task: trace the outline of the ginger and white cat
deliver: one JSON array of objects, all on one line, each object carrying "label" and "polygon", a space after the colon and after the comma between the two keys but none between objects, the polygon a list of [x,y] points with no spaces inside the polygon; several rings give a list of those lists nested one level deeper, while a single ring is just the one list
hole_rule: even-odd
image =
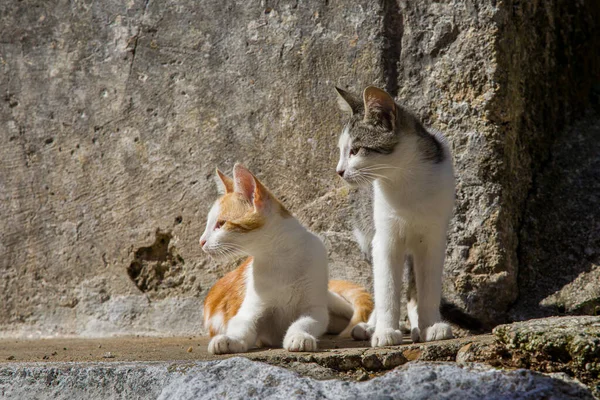
[{"label": "ginger and white cat", "polygon": [[336,87],[340,108],[349,114],[349,119],[339,139],[340,157],[336,172],[350,184],[361,187],[356,203],[361,211],[355,224],[355,235],[365,255],[371,254],[374,273],[375,310],[367,323],[360,324],[351,332],[354,337],[361,340],[370,339],[373,347],[401,344],[403,338],[400,329],[400,298],[405,260],[410,276],[408,280],[407,303],[412,341],[427,341],[452,338],[451,326],[441,320],[440,310],[442,275],[446,245],[446,235],[455,200],[455,181],[451,156],[447,142],[440,133],[430,133],[423,126],[417,117],[396,103],[390,94],[373,86],[365,88],[362,99]]},{"label": "ginger and white cat", "polygon": [[208,215],[206,228],[199,241],[203,250],[213,257],[246,254],[251,256],[237,268],[216,282],[207,295],[204,306],[204,323],[212,338],[208,346],[209,353],[218,354],[244,352],[255,346],[283,347],[290,351],[317,351],[317,339],[326,332],[348,336],[355,325],[368,319],[373,307],[371,296],[362,287],[343,281],[331,281],[328,288],[328,262],[326,249],[320,239],[305,228],[285,208],[245,167],[235,164],[232,180],[217,170],[218,181],[223,195],[213,205]]}]

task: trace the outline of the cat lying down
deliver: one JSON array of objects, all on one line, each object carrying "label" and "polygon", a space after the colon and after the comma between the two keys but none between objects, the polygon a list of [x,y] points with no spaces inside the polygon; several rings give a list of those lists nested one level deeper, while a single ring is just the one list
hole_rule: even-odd
[{"label": "cat lying down", "polygon": [[204,305],[204,325],[212,337],[208,349],[211,354],[240,353],[256,346],[282,347],[290,351],[317,351],[317,338],[326,333],[348,337],[355,325],[367,321],[373,308],[372,298],[364,288],[346,281],[329,281],[327,251],[319,238],[308,230],[243,166],[235,164],[232,179],[217,170],[217,180],[222,195],[213,205],[208,215],[206,228],[200,239],[200,244],[205,252],[214,257],[236,256],[245,254],[250,256],[239,267],[216,282],[207,295]]}]

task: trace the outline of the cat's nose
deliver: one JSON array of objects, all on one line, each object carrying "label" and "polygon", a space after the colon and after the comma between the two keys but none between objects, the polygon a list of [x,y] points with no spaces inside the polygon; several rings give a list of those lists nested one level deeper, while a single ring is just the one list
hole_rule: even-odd
[{"label": "cat's nose", "polygon": [[206,240],[201,238],[200,241],[200,246],[203,247],[204,247],[205,243],[206,245]]},{"label": "cat's nose", "polygon": [[343,177],[343,176],[345,172],[345,170],[338,170],[336,171],[339,176],[342,177]]}]

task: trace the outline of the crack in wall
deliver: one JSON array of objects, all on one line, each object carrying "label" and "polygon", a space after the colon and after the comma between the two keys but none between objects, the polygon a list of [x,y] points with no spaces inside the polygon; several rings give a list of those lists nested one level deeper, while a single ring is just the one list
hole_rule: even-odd
[{"label": "crack in wall", "polygon": [[143,27],[143,23],[150,1],[151,0],[145,0],[142,15],[140,19],[140,22],[138,26],[137,32],[132,38],[133,42],[132,47],[130,50],[132,54],[132,57],[129,68],[129,77],[130,77],[133,69],[133,65],[136,57],[136,53],[139,39],[141,35]]},{"label": "crack in wall", "polygon": [[398,6],[397,0],[382,0],[381,7],[383,14],[383,27],[382,31],[383,41],[383,46],[381,58],[385,84],[385,90],[394,97],[398,96],[399,84],[399,76],[398,65],[402,52],[402,39],[404,32],[404,26],[403,17]]}]

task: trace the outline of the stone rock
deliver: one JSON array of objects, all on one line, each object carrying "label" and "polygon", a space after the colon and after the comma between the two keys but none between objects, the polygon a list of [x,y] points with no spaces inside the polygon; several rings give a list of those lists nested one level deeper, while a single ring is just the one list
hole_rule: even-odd
[{"label": "stone rock", "polygon": [[346,382],[337,380],[319,381],[279,368],[241,358],[231,358],[221,361],[179,365],[151,365],[138,363],[108,364],[26,366],[8,365],[0,368],[0,393],[4,399],[20,399],[26,397],[35,397],[39,399],[56,399],[125,397],[129,399],[157,398],[162,399],[209,399],[223,397],[230,399],[264,398],[277,399],[298,399],[325,398],[329,399],[401,397],[405,399],[443,398],[458,399],[499,399],[503,398],[520,399],[594,399],[589,391],[577,381],[545,375],[525,370],[503,371],[477,364],[463,366],[447,363],[410,363],[385,375],[366,382]]},{"label": "stone rock", "polygon": [[[507,319],[509,307],[519,298],[529,297],[526,291],[519,293],[518,280],[521,263],[519,256],[519,228],[523,223],[523,207],[527,203],[538,172],[543,170],[553,140],[560,136],[565,123],[581,113],[589,103],[592,87],[597,80],[585,71],[598,69],[597,56],[588,52],[599,45],[597,35],[593,34],[600,12],[599,6],[558,0],[539,7],[537,3],[512,1],[487,3],[469,2],[458,8],[455,3],[405,2],[405,20],[400,73],[399,96],[434,126],[451,138],[458,184],[456,214],[451,226],[444,286],[448,298],[479,318],[489,327]],[[447,48],[427,54],[422,45],[425,39],[445,43],[456,37]],[[569,15],[578,22],[573,24],[562,19]],[[436,26],[445,34],[438,36]],[[563,86],[560,82],[573,82]]]},{"label": "stone rock", "polygon": [[523,365],[534,363],[546,366],[546,371],[550,372],[561,371],[576,371],[579,375],[600,382],[600,333],[600,317],[586,316],[579,317],[554,317],[498,326],[493,330],[500,343],[508,350],[517,352],[524,357]]},{"label": "stone rock", "polygon": [[493,332],[496,338],[495,343],[475,341],[462,347],[458,352],[456,358],[457,362],[484,362],[498,368],[523,368],[548,373],[563,373],[576,378],[590,387],[596,396],[600,395],[600,326],[600,317],[588,316],[577,316],[573,317],[555,317],[525,321],[496,327]]},{"label": "stone rock", "polygon": [[600,141],[600,118],[598,114],[592,113],[576,124],[553,146],[550,158],[537,178],[537,183],[531,193],[525,213],[523,227],[521,232],[519,290],[523,295],[511,310],[512,318],[519,320],[534,316],[539,317],[566,313],[598,315],[600,311],[600,173]]},{"label": "stone rock", "polygon": [[368,84],[381,85],[448,138],[454,153],[458,181],[456,214],[450,231],[445,292],[452,301],[490,326],[507,319],[509,306],[517,299],[518,247],[522,213],[534,178],[565,124],[588,105],[590,89],[598,75],[597,26],[599,8],[595,3],[554,0],[546,3],[509,1],[362,1],[281,3],[224,2],[213,0],[147,0],[87,2],[26,0],[0,3],[0,60],[4,101],[0,107],[0,220],[0,330],[4,336],[100,335],[135,333],[159,335],[199,333],[202,299],[212,284],[235,265],[217,265],[203,255],[197,243],[209,207],[217,194],[211,177],[216,166],[228,171],[237,160],[246,164],[296,214],[327,241],[330,250],[331,276],[370,285],[370,270],[352,241],[347,219],[347,190],[334,173],[342,117],[336,108],[333,84],[358,92]]}]

